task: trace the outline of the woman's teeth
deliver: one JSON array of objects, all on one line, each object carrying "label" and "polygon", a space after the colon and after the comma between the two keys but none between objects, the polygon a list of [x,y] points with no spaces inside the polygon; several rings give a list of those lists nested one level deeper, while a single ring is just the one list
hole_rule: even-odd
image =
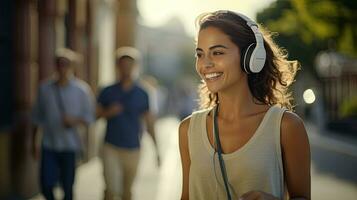
[{"label": "woman's teeth", "polygon": [[223,74],[224,73],[218,72],[220,73],[217,72],[215,73],[209,73],[204,75],[206,79],[212,79],[217,78]]}]

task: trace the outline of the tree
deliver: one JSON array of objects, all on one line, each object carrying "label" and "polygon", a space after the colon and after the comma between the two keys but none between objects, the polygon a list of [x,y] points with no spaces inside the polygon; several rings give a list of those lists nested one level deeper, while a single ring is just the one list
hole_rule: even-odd
[{"label": "tree", "polygon": [[289,59],[297,59],[301,62],[303,66],[313,66],[313,62],[316,55],[321,50],[332,49],[351,56],[357,56],[357,1],[341,0],[277,0],[257,15],[257,21],[265,26],[270,30],[274,32],[278,32],[279,36],[276,40],[278,44],[286,48],[290,54]]}]

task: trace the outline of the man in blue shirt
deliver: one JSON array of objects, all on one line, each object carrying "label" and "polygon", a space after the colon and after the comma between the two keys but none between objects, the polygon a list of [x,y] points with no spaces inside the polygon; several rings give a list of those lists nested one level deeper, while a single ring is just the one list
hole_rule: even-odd
[{"label": "man in blue shirt", "polygon": [[154,118],[152,113],[149,109],[149,100],[147,92],[136,83],[133,77],[133,73],[140,55],[138,51],[131,47],[120,47],[116,53],[116,68],[118,75],[119,81],[116,83],[103,89],[99,95],[97,107],[97,117],[103,117],[107,119],[107,125],[105,138],[105,142],[103,146],[103,156],[104,176],[106,185],[105,200],[111,200],[120,197],[124,200],[131,200],[131,187],[135,177],[139,160],[140,148],[140,140],[142,132],[142,118],[146,123],[146,128],[148,132],[152,137],[156,146],[154,130]]},{"label": "man in blue shirt", "polygon": [[43,132],[41,148],[40,184],[43,195],[48,200],[54,200],[53,189],[59,180],[64,192],[64,200],[71,200],[73,197],[73,186],[75,175],[76,154],[81,150],[81,144],[77,129],[78,125],[87,125],[94,121],[94,99],[89,86],[84,82],[74,77],[72,68],[75,60],[78,56],[72,51],[68,49],[61,49],[57,52],[56,61],[56,78],[46,81],[40,85],[37,96],[32,115],[32,120],[35,127],[33,140],[34,156],[38,159],[39,153],[36,143],[37,126],[41,126]]}]

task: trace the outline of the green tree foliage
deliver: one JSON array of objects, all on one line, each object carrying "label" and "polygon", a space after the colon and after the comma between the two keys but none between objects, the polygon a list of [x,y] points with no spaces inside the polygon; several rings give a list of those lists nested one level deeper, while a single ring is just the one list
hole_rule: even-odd
[{"label": "green tree foliage", "polygon": [[357,1],[345,0],[278,0],[257,14],[257,21],[270,30],[279,33],[279,37],[276,38],[277,43],[287,49],[290,54],[289,59],[298,59],[304,66],[313,66],[314,58],[319,51],[329,49],[333,49],[342,53],[355,57],[357,56]]},{"label": "green tree foliage", "polygon": [[352,117],[357,119],[357,96],[354,96],[348,99],[344,100],[339,110],[341,117],[347,117],[345,118],[351,117],[352,119]]}]

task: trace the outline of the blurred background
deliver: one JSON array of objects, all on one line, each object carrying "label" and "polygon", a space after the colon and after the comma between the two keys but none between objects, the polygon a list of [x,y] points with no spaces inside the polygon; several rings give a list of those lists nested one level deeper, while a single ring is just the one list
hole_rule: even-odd
[{"label": "blurred background", "polygon": [[[144,54],[138,78],[146,87],[149,93],[153,110],[158,117],[156,129],[162,163],[160,168],[156,167],[152,140],[145,134],[142,139],[142,151],[138,174],[134,186],[134,200],[155,199],[160,200],[179,199],[181,188],[181,167],[178,149],[177,128],[180,120],[197,108],[197,85],[200,81],[195,71],[194,65],[195,17],[203,12],[226,9],[242,12],[275,33],[275,41],[288,51],[290,60],[298,60],[302,65],[291,90],[295,98],[295,110],[305,121],[309,136],[312,153],[312,199],[336,199],[353,200],[357,199],[357,1],[345,0],[252,0],[248,1],[212,0],[12,0],[0,0],[0,186],[0,199],[43,199],[39,193],[38,180],[38,162],[31,157],[31,134],[30,114],[39,83],[49,78],[54,70],[54,60],[55,50],[60,47],[67,47],[80,53],[83,58],[76,70],[76,76],[86,81],[96,95],[101,88],[114,82],[114,51],[117,47],[130,45],[138,48]],[[75,187],[75,199],[102,199],[104,186],[101,164],[98,153],[103,140],[104,122],[99,120],[88,129],[80,131],[85,145],[85,154],[78,168]],[[60,197],[62,192],[58,190],[56,194]]]}]

